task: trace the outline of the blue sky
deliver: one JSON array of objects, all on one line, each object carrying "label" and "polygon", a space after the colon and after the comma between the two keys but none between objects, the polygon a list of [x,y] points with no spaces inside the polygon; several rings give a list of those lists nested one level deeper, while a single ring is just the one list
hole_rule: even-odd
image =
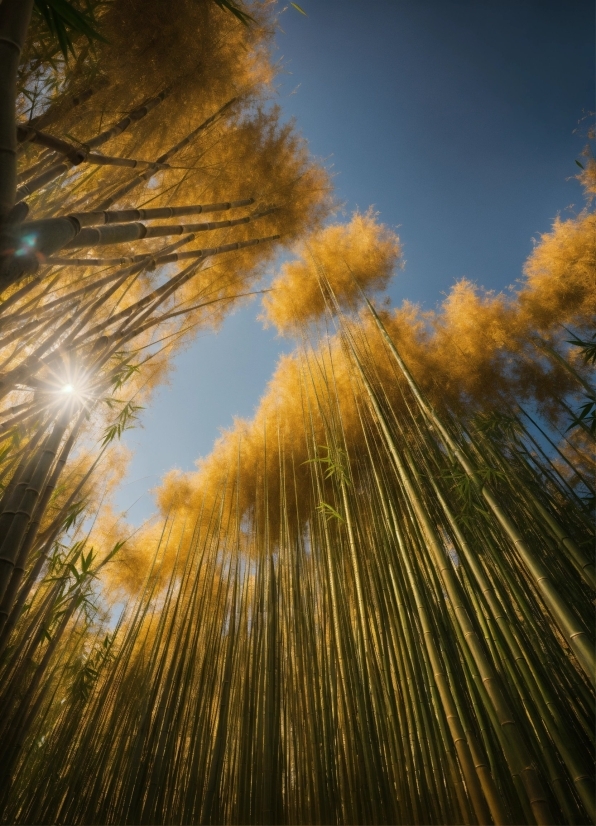
[{"label": "blue sky", "polygon": [[[301,0],[308,18],[289,7],[282,16],[276,51],[283,67],[278,79],[278,100],[286,117],[294,117],[312,152],[332,169],[336,189],[347,218],[353,210],[375,206],[384,222],[398,230],[407,262],[390,291],[394,304],[406,299],[434,308],[455,281],[464,276],[497,291],[515,283],[535,237],[547,230],[556,214],[569,215],[583,206],[582,193],[574,177],[589,122],[581,119],[596,108],[594,80],[594,3],[579,0]],[[205,334],[177,357],[169,385],[158,389],[138,428],[125,434],[124,441],[135,453],[126,481],[116,496],[116,508],[127,511],[130,521],[138,524],[154,510],[150,491],[169,468],[192,469],[197,458],[208,453],[221,428],[231,425],[234,415],[251,417],[281,352],[292,347],[257,322],[258,304],[253,304],[230,317],[217,335]]]}]

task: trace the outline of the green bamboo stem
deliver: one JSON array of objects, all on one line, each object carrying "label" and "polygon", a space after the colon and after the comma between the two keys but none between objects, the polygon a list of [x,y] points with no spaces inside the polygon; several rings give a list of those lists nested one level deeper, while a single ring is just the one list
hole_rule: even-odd
[{"label": "green bamboo stem", "polygon": [[452,438],[434,411],[423,398],[408,370],[372,305],[368,301],[368,305],[380,331],[401,369],[421,409],[437,429],[446,444],[470,478],[474,480],[505,534],[509,537],[541,592],[557,623],[567,639],[579,661],[592,683],[596,685],[596,658],[593,646],[589,640],[585,630],[575,615],[561,598],[547,571],[525,541],[517,528],[500,504],[489,485],[480,482],[471,463]]},{"label": "green bamboo stem", "polygon": [[432,475],[429,473],[429,481],[445,514],[458,546],[471,570],[482,595],[486,601],[492,615],[506,641],[514,661],[524,676],[525,681],[532,692],[537,687],[544,707],[547,711],[545,719],[552,719],[556,725],[561,726],[561,720],[549,692],[543,684],[536,684],[534,677],[531,672],[527,656],[522,650],[514,635],[513,629],[514,623],[511,618],[504,609],[492,584],[488,579],[476,555],[465,538],[446,500]]},{"label": "green bamboo stem", "polygon": [[33,194],[61,175],[83,163],[100,166],[110,166],[136,169],[137,168],[149,169],[156,172],[172,168],[169,164],[163,164],[138,159],[122,158],[90,153],[72,146],[68,160],[59,161],[40,174],[18,188],[16,194],[16,199],[21,200]]},{"label": "green bamboo stem", "polygon": [[[458,510],[441,479],[453,467],[434,426],[429,426],[405,387],[404,409],[393,407],[375,375],[375,357],[362,337],[357,340],[362,375],[354,369],[353,391],[362,430],[355,450],[343,429],[345,388],[336,388],[333,358],[301,354],[299,387],[304,427],[286,435],[282,407],[259,456],[251,443],[247,467],[239,446],[236,476],[230,462],[228,488],[209,492],[209,513],[198,513],[196,529],[169,523],[160,550],[170,569],[173,554],[180,554],[166,583],[148,587],[124,626],[116,665],[107,669],[88,705],[66,704],[32,725],[2,817],[9,822],[315,822],[534,823],[523,754],[516,752],[520,737],[549,789],[544,793],[557,819],[578,820],[582,786],[572,774],[589,753],[590,689],[543,602],[539,587],[491,514]],[[470,461],[511,474],[500,495],[516,521],[531,519],[532,503],[519,484],[537,472],[486,438],[469,443]],[[534,554],[541,548],[552,577],[572,571],[570,560],[558,553],[541,518],[529,525],[527,542]],[[80,354],[92,352],[98,388],[113,372],[109,349],[92,351],[94,338],[82,329],[76,339]],[[162,292],[108,329],[132,332],[152,323]],[[301,466],[305,453],[315,459],[321,442],[344,457],[344,475],[327,477],[320,460]],[[550,500],[550,488],[535,497],[569,533],[582,521]],[[325,517],[316,506],[323,501],[338,506],[343,521]],[[65,664],[74,644],[66,634],[55,655]],[[517,720],[517,741],[502,723],[508,707]],[[56,670],[36,688],[35,704],[49,680],[67,685]],[[180,551],[168,544],[168,530],[180,536]],[[475,814],[470,776],[484,814]],[[578,577],[560,589],[569,600]],[[388,445],[388,436],[401,460],[401,474]],[[34,611],[47,590],[47,581],[40,586]],[[48,737],[42,750],[32,747],[42,734]],[[36,800],[26,794],[35,782]],[[454,746],[454,729],[464,739]],[[81,715],[75,734],[73,714]]]},{"label": "green bamboo stem", "polygon": [[[560,459],[565,462],[570,469],[591,492],[595,492],[593,487],[570,461],[540,425],[524,410],[522,406],[518,403],[518,407],[520,411],[540,433],[557,453]],[[536,441],[532,439],[533,444],[538,445]],[[526,428],[524,428],[525,432],[529,434]]]},{"label": "green bamboo stem", "polygon": [[[501,462],[508,476],[511,477],[514,485],[518,484],[526,488],[525,495],[530,504],[530,510],[533,515],[537,513],[539,518],[538,525],[541,519],[550,534],[554,537],[565,553],[570,558],[584,580],[592,589],[596,589],[596,567],[593,561],[586,556],[565,528],[561,526],[538,499],[529,486],[525,485],[515,469],[506,463]],[[491,458],[498,463],[500,458],[490,445],[485,445]]]},{"label": "green bamboo stem", "polygon": [[511,743],[511,753],[516,762],[515,769],[521,777],[538,824],[553,823],[548,807],[548,803],[523,742],[485,654],[459,595],[459,590],[456,585],[439,541],[421,504],[401,458],[373,392],[361,368],[359,371],[400,476],[402,483],[435,557],[442,578],[451,600],[466,641],[476,662],[499,721]]},{"label": "green bamboo stem", "polygon": [[[472,802],[479,823],[487,822],[488,814],[485,801],[469,747],[452,697],[448,685],[448,681],[440,655],[434,641],[434,634],[412,569],[407,557],[407,553],[396,521],[394,521],[394,528],[399,547],[403,565],[407,575],[411,591],[422,628],[423,637],[431,665],[433,675],[446,715],[449,727]],[[501,812],[499,808],[498,812],[491,812],[495,823],[500,822]],[[488,802],[492,803],[492,795]]]},{"label": "green bamboo stem", "polygon": [[[406,610],[405,601],[406,597],[398,583],[392,564],[389,560],[387,565],[393,590],[397,611],[400,621],[398,633],[404,634],[400,646],[396,645],[394,651],[398,658],[398,670],[402,686],[408,686],[408,690],[404,695],[405,704],[408,723],[408,728],[411,732],[424,730],[428,726],[423,726],[418,716],[419,711],[417,705],[413,704],[413,711],[417,719],[413,720],[409,698],[415,694],[415,683],[412,677],[412,665],[408,653],[415,650],[415,645],[410,632],[410,624]],[[443,734],[443,739],[448,750],[450,770],[455,784],[461,811],[466,822],[470,822],[468,808],[462,793],[461,782],[451,750],[449,741]],[[390,507],[385,497],[373,460],[371,464],[378,492],[384,513],[386,526],[392,525],[392,519],[390,515]],[[444,726],[446,722],[435,687],[431,680],[430,687],[434,702],[438,710],[440,727]],[[412,789],[411,794],[416,813],[415,818],[417,822],[422,818],[417,810],[417,793]],[[426,668],[430,670],[430,665],[425,657]],[[407,677],[403,669],[407,667]],[[411,749],[415,752],[414,744]],[[410,773],[414,770],[411,766]]]},{"label": "green bamboo stem", "polygon": [[558,542],[569,554],[572,558],[586,583],[596,590],[596,566],[593,560],[587,557],[568,533],[552,516],[532,493],[528,491],[528,496],[534,508],[556,538]]}]

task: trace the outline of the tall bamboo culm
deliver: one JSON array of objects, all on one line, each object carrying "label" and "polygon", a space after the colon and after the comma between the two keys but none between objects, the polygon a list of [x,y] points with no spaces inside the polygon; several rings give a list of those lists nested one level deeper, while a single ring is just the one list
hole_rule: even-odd
[{"label": "tall bamboo culm", "polygon": [[[5,821],[23,823],[570,823],[593,823],[594,698],[591,683],[510,533],[483,503],[482,488],[467,485],[451,446],[395,360],[395,380],[403,392],[404,408],[392,407],[369,347],[371,328],[343,318],[339,323],[365,450],[354,451],[344,435],[345,399],[337,390],[336,363],[322,346],[302,350],[299,386],[307,463],[297,464],[280,407],[263,434],[257,472],[247,473],[239,438],[236,467],[231,463],[194,513],[166,519],[142,595],[126,609],[113,647],[84,702],[73,690],[67,663],[73,652],[66,646],[55,665],[53,696],[19,760],[4,808]],[[488,479],[513,525],[523,525],[524,541],[550,571],[579,624],[589,635],[592,593],[574,556],[557,543],[553,525],[563,518],[567,537],[581,544],[588,526],[582,512],[545,485],[521,448],[521,436],[507,440],[477,420],[462,424],[449,419],[441,424],[484,480]]]}]

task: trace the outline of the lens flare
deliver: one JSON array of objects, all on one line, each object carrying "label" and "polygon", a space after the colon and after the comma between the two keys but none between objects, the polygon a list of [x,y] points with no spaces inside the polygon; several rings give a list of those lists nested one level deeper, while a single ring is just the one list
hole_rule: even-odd
[{"label": "lens flare", "polygon": [[71,394],[75,392],[75,387],[71,384],[67,384],[62,387],[62,392],[66,394]]}]

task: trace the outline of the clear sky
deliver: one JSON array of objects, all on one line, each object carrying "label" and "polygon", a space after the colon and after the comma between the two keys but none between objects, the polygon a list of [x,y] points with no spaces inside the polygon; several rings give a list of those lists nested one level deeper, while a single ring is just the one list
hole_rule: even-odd
[{"label": "clear sky", "polygon": [[[278,55],[284,68],[278,79],[279,99],[286,117],[294,116],[313,153],[333,169],[338,197],[345,206],[345,216],[374,204],[383,222],[398,229],[407,263],[390,291],[395,304],[406,298],[432,309],[456,280],[465,276],[490,289],[503,289],[516,282],[535,237],[547,230],[557,213],[564,216],[583,207],[582,193],[574,177],[589,122],[581,119],[596,109],[594,77],[594,3],[590,0],[300,0],[308,18],[289,7],[280,19],[283,30],[277,37]],[[169,468],[192,469],[197,458],[208,453],[221,428],[230,426],[234,415],[251,417],[281,352],[292,347],[257,322],[258,304],[253,304],[230,317],[217,335],[204,335],[177,357],[169,386],[161,388],[141,416],[142,427],[125,434],[124,442],[135,451],[129,474],[115,501],[136,525],[154,509],[150,491]]]}]

